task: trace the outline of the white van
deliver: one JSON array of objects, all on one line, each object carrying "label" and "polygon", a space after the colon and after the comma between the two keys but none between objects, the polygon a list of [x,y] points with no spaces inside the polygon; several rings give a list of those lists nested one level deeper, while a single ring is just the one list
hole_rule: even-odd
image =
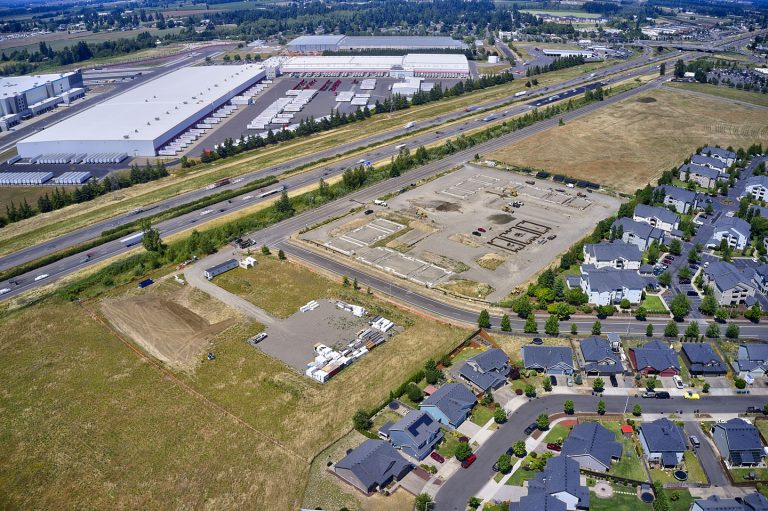
[{"label": "white van", "polygon": [[373,201],[375,205],[384,207],[388,207],[388,206],[387,202],[380,200],[377,199]]},{"label": "white van", "polygon": [[677,389],[683,389],[684,385],[683,381],[680,376],[676,375],[675,374],[672,378],[675,385]]}]

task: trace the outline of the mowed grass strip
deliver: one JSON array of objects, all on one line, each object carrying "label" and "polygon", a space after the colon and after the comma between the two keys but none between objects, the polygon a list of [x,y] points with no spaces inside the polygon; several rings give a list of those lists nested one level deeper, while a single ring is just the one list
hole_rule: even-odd
[{"label": "mowed grass strip", "polygon": [[664,85],[672,88],[702,93],[727,99],[736,100],[755,104],[761,106],[768,107],[768,94],[758,92],[741,90],[725,86],[720,86],[709,84],[695,83],[669,82]]},{"label": "mowed grass strip", "polygon": [[768,116],[762,111],[718,100],[680,94],[665,89],[656,89],[609,106],[593,113],[510,145],[498,151],[484,156],[511,164],[539,168],[580,179],[585,179],[628,193],[653,181],[664,171],[677,166],[698,147],[709,143],[722,146],[745,147],[760,141],[761,133],[768,125]]}]

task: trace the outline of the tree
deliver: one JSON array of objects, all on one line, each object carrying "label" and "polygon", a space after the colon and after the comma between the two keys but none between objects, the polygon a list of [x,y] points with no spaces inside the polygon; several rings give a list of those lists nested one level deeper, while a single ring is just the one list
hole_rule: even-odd
[{"label": "tree", "polygon": [[518,440],[512,445],[512,449],[515,456],[519,458],[522,458],[526,456],[526,445],[524,440]]},{"label": "tree", "polygon": [[596,392],[602,392],[604,389],[605,385],[604,381],[601,377],[597,377],[593,382],[593,391]]},{"label": "tree", "polygon": [[636,309],[635,314],[636,319],[640,320],[641,321],[645,321],[647,316],[647,311],[645,307],[641,306]]},{"label": "tree", "polygon": [[543,389],[547,392],[553,391],[552,390],[552,384],[549,378],[545,376],[542,381]]},{"label": "tree", "polygon": [[672,278],[671,274],[669,272],[665,271],[658,277],[658,282],[661,286],[665,287],[669,287],[670,283],[671,285]]},{"label": "tree", "polygon": [[514,301],[512,308],[513,311],[518,314],[519,317],[524,318],[528,318],[532,311],[533,311],[533,307],[528,297],[524,295]]},{"label": "tree", "polygon": [[702,300],[699,306],[699,310],[704,314],[710,316],[715,314],[718,308],[718,304],[716,298],[711,294],[706,294]]},{"label": "tree", "polygon": [[691,339],[697,339],[700,334],[699,324],[695,321],[691,321],[687,327],[684,334],[685,337]]},{"label": "tree", "polygon": [[602,329],[601,323],[598,319],[593,323],[592,330],[592,334],[595,335],[600,335],[601,333],[601,327]]},{"label": "tree", "polygon": [[278,259],[281,260],[286,260],[286,256],[283,250],[281,249],[279,249],[278,254]]},{"label": "tree", "polygon": [[284,217],[288,217],[292,216],[296,212],[285,190],[283,190],[279,199],[274,203],[275,211]]},{"label": "tree", "polygon": [[531,384],[527,384],[524,388],[524,393],[527,397],[531,398],[536,396],[536,392],[535,387]]},{"label": "tree", "polygon": [[342,286],[344,287],[348,287],[350,286],[350,282],[347,276],[345,274],[342,278]]},{"label": "tree", "polygon": [[680,240],[676,238],[675,238],[673,239],[672,239],[669,246],[669,250],[672,254],[677,256],[681,255],[682,251],[682,244]]},{"label": "tree", "polygon": [[630,309],[631,305],[631,302],[627,299],[625,298],[621,300],[620,305],[621,309],[627,310]]},{"label": "tree", "polygon": [[428,384],[436,384],[442,376],[441,371],[437,367],[436,361],[429,359],[425,364],[424,373],[425,371],[425,379]]},{"label": "tree", "polygon": [[353,424],[355,429],[360,430],[366,430],[370,428],[372,424],[369,414],[365,410],[359,409],[353,416]]},{"label": "tree", "polygon": [[534,315],[529,315],[526,320],[524,326],[524,333],[530,333],[534,334],[538,332],[537,323]]},{"label": "tree", "polygon": [[468,507],[472,509],[478,509],[482,503],[481,499],[478,498],[473,496],[468,499]]},{"label": "tree", "polygon": [[655,378],[647,378],[645,384],[646,390],[650,391],[654,391],[659,381]]},{"label": "tree", "polygon": [[354,290],[359,290],[360,288],[357,278],[356,277],[353,279],[352,286]]},{"label": "tree", "polygon": [[409,399],[414,402],[419,403],[423,398],[423,393],[421,389],[415,383],[411,382],[406,389],[406,393]]},{"label": "tree", "polygon": [[469,457],[472,453],[471,449],[468,444],[469,443],[463,442],[459,442],[455,449],[454,455],[458,461],[463,461]]},{"label": "tree", "polygon": [[558,317],[554,315],[550,315],[545,324],[545,333],[551,336],[555,336],[559,335],[559,326]]},{"label": "tree", "polygon": [[734,379],[734,384],[737,389],[741,390],[745,389],[747,384],[745,380],[738,377]]},{"label": "tree", "polygon": [[666,63],[662,62],[659,67],[659,72],[660,76],[664,76],[666,73]]},{"label": "tree", "polygon": [[422,493],[416,497],[415,504],[415,511],[429,511],[432,503],[432,498],[427,493]]},{"label": "tree", "polygon": [[708,326],[705,334],[708,338],[715,339],[719,338],[721,334],[721,330],[719,325],[716,323],[712,323],[708,325]]},{"label": "tree", "polygon": [[503,314],[502,318],[501,319],[500,327],[502,331],[506,331],[508,332],[512,330],[509,316],[507,314]]},{"label": "tree", "polygon": [[571,334],[573,335],[577,335],[578,333],[578,327],[576,323],[572,323],[570,329]]},{"label": "tree", "polygon": [[549,428],[549,418],[547,414],[543,413],[537,417],[536,423],[539,430],[544,431],[548,430]]},{"label": "tree", "polygon": [[483,309],[480,313],[478,319],[478,326],[481,328],[490,328],[491,324],[489,312],[485,309]]},{"label": "tree", "polygon": [[481,401],[481,404],[485,405],[489,405],[494,402],[494,398],[491,390],[489,389],[484,395]]},{"label": "tree", "polygon": [[507,417],[506,413],[503,407],[500,406],[495,409],[493,417],[494,417],[494,422],[498,424],[501,424],[507,421]]},{"label": "tree", "polygon": [[635,404],[637,405],[634,405],[632,413],[634,416],[638,417],[642,414],[642,410],[640,405],[639,404]]},{"label": "tree", "polygon": [[597,407],[597,413],[600,415],[604,415],[606,410],[606,406],[605,402],[601,400],[601,401],[598,402]]},{"label": "tree", "polygon": [[744,317],[749,320],[755,323],[759,323],[761,314],[761,309],[759,304],[755,302],[755,304],[744,312]]},{"label": "tree", "polygon": [[166,248],[160,236],[159,230],[152,227],[149,220],[145,219],[140,222],[140,225],[143,232],[142,243],[143,247],[149,252],[158,253],[162,253]]},{"label": "tree", "polygon": [[652,337],[653,335],[654,329],[653,324],[648,324],[646,328],[646,336],[648,337]]},{"label": "tree", "polygon": [[571,400],[566,400],[564,403],[564,412],[569,415],[574,413],[575,407],[574,402]]},{"label": "tree", "polygon": [[705,393],[709,393],[709,392],[711,385],[708,383],[704,383],[704,384],[702,387],[702,392]]},{"label": "tree", "polygon": [[670,311],[676,320],[680,320],[686,316],[690,310],[690,302],[686,296],[680,293],[675,296],[670,303],[669,306]]},{"label": "tree", "polygon": [[720,307],[715,311],[715,320],[720,323],[725,323],[729,316],[729,313],[727,309]]},{"label": "tree", "polygon": [[738,325],[732,322],[730,322],[726,328],[725,337],[729,339],[736,339],[739,337],[740,329]]},{"label": "tree", "polygon": [[682,59],[678,59],[675,63],[674,72],[674,76],[677,78],[683,78],[685,74],[686,70],[686,67],[684,62]]},{"label": "tree", "polygon": [[673,321],[669,321],[666,325],[664,331],[664,336],[667,337],[677,337],[678,333],[678,328],[677,324]]},{"label": "tree", "polygon": [[270,249],[265,245],[264,244],[261,248],[261,254],[267,256],[271,254],[271,253]]}]

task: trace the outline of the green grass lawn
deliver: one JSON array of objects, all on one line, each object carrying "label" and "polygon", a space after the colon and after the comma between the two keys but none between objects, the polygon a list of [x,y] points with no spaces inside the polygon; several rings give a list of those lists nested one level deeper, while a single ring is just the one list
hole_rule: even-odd
[{"label": "green grass lawn", "polygon": [[[590,511],[652,511],[652,506],[643,502],[635,496],[616,493],[609,499],[604,499],[598,498],[594,492],[590,492]],[[624,490],[623,487],[614,487],[614,489],[622,489],[622,491],[631,491],[630,489]]]},{"label": "green grass lawn", "polygon": [[762,481],[768,480],[768,468],[734,468],[730,470],[733,477],[736,482],[743,481],[748,481],[747,477],[751,473],[755,473],[757,480]]},{"label": "green grass lawn", "polygon": [[480,404],[477,404],[472,411],[472,414],[470,420],[479,426],[484,426],[487,422],[493,418],[494,411],[488,407]]},{"label": "green grass lawn", "polygon": [[526,470],[523,468],[531,459],[527,457],[523,462],[520,468],[517,469],[510,477],[505,484],[513,486],[523,486],[524,482],[532,479],[536,475],[537,471],[533,470]]},{"label": "green grass lawn", "polygon": [[473,357],[483,352],[484,350],[480,348],[467,347],[458,353],[452,360],[453,364],[456,364],[463,361]]},{"label": "green grass lawn", "polygon": [[[695,499],[688,490],[678,490],[672,491],[666,490],[669,497],[670,507],[670,511],[688,511],[691,505]],[[672,500],[676,493],[677,497],[678,496],[677,500]]]},{"label": "green grass lawn", "polygon": [[556,424],[548,431],[544,439],[544,443],[554,443],[560,440],[565,440],[570,432],[570,428],[560,424]]},{"label": "green grass lawn", "polygon": [[451,432],[443,428],[444,438],[436,449],[438,453],[442,455],[446,459],[454,457],[455,450],[459,443],[458,437]]},{"label": "green grass lawn", "polygon": [[[706,483],[707,481],[706,477],[700,464],[693,453],[689,451],[684,452],[685,468],[689,474],[688,482],[697,483]],[[671,483],[678,482],[673,475],[674,469],[665,469],[655,468],[651,470],[651,476],[654,481],[660,481],[664,483]]]},{"label": "green grass lawn", "polygon": [[667,313],[667,311],[663,304],[663,300],[659,296],[653,295],[646,295],[646,299],[642,301],[640,305],[645,308],[648,313],[657,313],[662,314]]},{"label": "green grass lawn", "polygon": [[611,466],[610,472],[614,475],[636,480],[646,481],[648,478],[641,461],[636,452],[632,438],[625,438],[621,433],[621,423],[614,421],[601,421],[602,425],[614,432],[616,438],[622,445],[622,456],[620,460]]},{"label": "green grass lawn", "polygon": [[690,83],[667,82],[665,86],[713,95],[727,99],[731,99],[755,104],[763,106],[768,106],[768,94],[764,94],[757,92],[740,90],[735,88],[731,88],[726,86],[718,86],[710,84]]}]

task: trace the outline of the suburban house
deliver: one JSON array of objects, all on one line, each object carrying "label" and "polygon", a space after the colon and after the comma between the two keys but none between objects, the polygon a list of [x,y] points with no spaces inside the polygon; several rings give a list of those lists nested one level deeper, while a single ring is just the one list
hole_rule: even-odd
[{"label": "suburban house", "polygon": [[664,237],[664,232],[657,228],[653,227],[647,223],[639,222],[629,218],[624,217],[615,221],[612,225],[612,230],[615,229],[618,237],[624,242],[632,245],[636,245],[640,251],[646,251],[654,240],[661,245]]},{"label": "suburban house", "polygon": [[731,151],[717,147],[711,146],[705,146],[699,153],[699,154],[708,156],[719,160],[726,164],[726,168],[736,162],[737,154],[733,151]]},{"label": "suburban house", "polygon": [[718,184],[718,180],[724,179],[727,176],[718,169],[691,163],[689,164],[685,164],[679,167],[679,180],[686,182],[693,182],[704,188],[715,188]]},{"label": "suburban house", "polygon": [[753,466],[759,464],[765,455],[758,430],[754,425],[740,418],[734,418],[724,422],[717,422],[712,429],[712,436],[720,454],[729,466]]},{"label": "suburban house", "polygon": [[727,165],[721,160],[717,158],[711,157],[701,153],[692,156],[690,162],[691,164],[706,167],[717,170],[721,172],[725,172]]},{"label": "suburban house", "polygon": [[655,206],[651,206],[643,204],[639,204],[634,207],[633,220],[648,224],[663,231],[668,232],[679,228],[680,217],[669,209]]},{"label": "suburban house", "polygon": [[368,439],[335,464],[333,470],[341,478],[365,494],[370,494],[386,486],[394,480],[400,480],[412,470],[413,465],[407,461],[387,442],[383,440]]},{"label": "suburban house", "polygon": [[528,511],[532,510],[543,511],[567,511],[567,504],[561,500],[553,496],[542,493],[529,494],[521,497],[519,501],[513,501],[509,503],[509,511]]},{"label": "suburban house", "polygon": [[728,305],[751,304],[754,298],[756,287],[753,281],[745,274],[739,271],[733,264],[721,261],[714,261],[709,267],[704,270],[703,277],[704,285],[712,288],[714,293],[714,297],[720,305]]},{"label": "suburban house", "polygon": [[657,188],[664,191],[665,196],[663,202],[665,206],[672,206],[678,213],[683,214],[690,212],[698,206],[698,195],[696,192],[669,185],[664,185]]},{"label": "suburban house", "polygon": [[680,374],[680,369],[677,353],[665,343],[659,340],[652,340],[641,347],[629,349],[629,357],[636,371],[644,375],[655,374],[663,377],[667,377]]},{"label": "suburban house", "polygon": [[460,376],[481,391],[485,391],[501,387],[505,382],[510,369],[508,356],[500,349],[496,348],[492,348],[467,360],[460,370]]},{"label": "suburban house", "polygon": [[667,418],[662,418],[648,423],[644,423],[638,427],[638,431],[639,439],[647,458],[651,462],[658,463],[665,467],[673,467],[682,462],[683,454],[686,449],[686,441],[682,428],[678,426]]},{"label": "suburban house", "polygon": [[681,353],[682,357],[689,369],[691,375],[704,376],[713,376],[724,375],[728,372],[725,365],[709,343],[683,343]]},{"label": "suburban house", "polygon": [[764,201],[768,198],[768,176],[764,175],[754,176],[747,179],[745,185],[745,190],[742,196],[750,195],[757,200]]},{"label": "suburban house", "polygon": [[738,349],[735,361],[733,365],[735,370],[741,377],[750,376],[754,378],[765,376],[768,366],[768,345],[764,344],[741,344]]},{"label": "suburban house", "polygon": [[456,428],[463,423],[465,419],[469,416],[473,407],[476,402],[476,396],[463,384],[455,382],[445,384],[432,394],[420,403],[420,409],[428,414],[435,420],[441,424]]},{"label": "suburban house", "polygon": [[611,348],[609,341],[597,336],[593,336],[580,341],[581,367],[588,375],[614,375],[624,373],[624,368],[621,361],[620,355]]},{"label": "suburban house", "polygon": [[574,369],[572,348],[563,346],[524,345],[521,350],[525,369],[548,373],[549,374],[572,374]]},{"label": "suburban house", "polygon": [[745,511],[768,511],[768,500],[765,496],[758,492],[754,492],[742,498],[742,502],[744,506]]},{"label": "suburban house", "polygon": [[642,298],[642,293],[650,281],[642,276],[636,271],[630,270],[619,270],[607,268],[597,269],[593,266],[582,265],[579,280],[579,286],[588,297],[588,303],[595,305],[619,304],[623,299],[629,300],[631,304],[639,304]]},{"label": "suburban house", "polygon": [[585,244],[583,248],[584,260],[584,265],[591,265],[599,269],[606,268],[638,270],[640,266],[642,258],[642,254],[639,248],[635,245],[629,244],[622,241],[614,241],[614,242],[594,244]]},{"label": "suburban house", "polygon": [[528,495],[543,495],[555,497],[566,504],[566,509],[570,511],[589,509],[589,489],[580,485],[580,467],[577,462],[565,456],[549,458],[543,471],[536,474],[534,478],[528,482]]},{"label": "suburban house", "polygon": [[405,415],[402,419],[389,426],[388,435],[393,446],[419,461],[425,458],[444,437],[439,423],[426,412],[414,410]]},{"label": "suburban house", "polygon": [[768,294],[768,265],[764,264],[755,269],[752,279],[753,284],[755,285],[757,290],[764,294]]},{"label": "suburban house", "polygon": [[595,471],[609,471],[612,460],[620,460],[622,453],[622,445],[616,441],[614,433],[595,421],[575,425],[563,444],[561,455],[572,459],[579,463],[580,468]]},{"label": "suburban house", "polygon": [[733,217],[721,216],[713,225],[714,230],[711,239],[707,242],[707,246],[716,248],[720,246],[721,240],[725,239],[729,247],[739,250],[743,250],[750,240],[751,228],[750,224],[741,218]]},{"label": "suburban house", "polygon": [[712,495],[705,499],[696,499],[691,506],[690,511],[745,511],[744,507],[740,502],[735,499],[726,498],[722,498],[716,495]]}]

